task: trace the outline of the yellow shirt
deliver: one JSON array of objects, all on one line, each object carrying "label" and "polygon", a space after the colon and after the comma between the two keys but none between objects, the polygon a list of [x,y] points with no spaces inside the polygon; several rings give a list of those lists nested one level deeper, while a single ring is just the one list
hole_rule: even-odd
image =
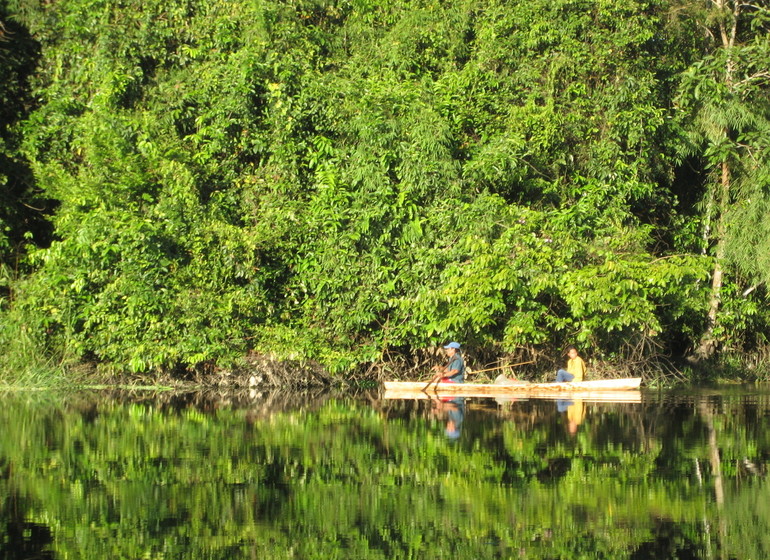
[{"label": "yellow shirt", "polygon": [[573,359],[569,359],[567,363],[567,371],[574,376],[573,381],[578,382],[583,381],[586,371],[586,367],[584,362],[580,356],[578,356]]}]

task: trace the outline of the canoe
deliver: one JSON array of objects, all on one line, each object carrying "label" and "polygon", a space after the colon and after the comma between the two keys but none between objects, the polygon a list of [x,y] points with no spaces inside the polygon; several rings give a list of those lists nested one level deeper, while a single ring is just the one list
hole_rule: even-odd
[{"label": "canoe", "polygon": [[639,390],[642,378],[624,378],[622,379],[594,380],[581,382],[543,383],[509,382],[511,384],[488,384],[466,383],[462,384],[444,383],[432,385],[426,390],[426,382],[384,382],[384,399],[411,399],[430,398],[434,396],[490,397],[545,398],[557,398],[608,401],[638,402],[642,399]]}]

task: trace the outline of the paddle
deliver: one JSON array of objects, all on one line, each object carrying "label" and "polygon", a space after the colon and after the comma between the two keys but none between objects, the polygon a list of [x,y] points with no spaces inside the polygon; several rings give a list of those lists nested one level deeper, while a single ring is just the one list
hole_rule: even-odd
[{"label": "paddle", "polygon": [[[524,365],[534,363],[534,359],[529,361],[516,363],[514,364],[510,364],[493,368],[489,368],[481,370],[471,370],[470,368],[466,368],[466,374],[473,374],[492,371]],[[434,392],[437,392],[437,387],[442,377],[438,377],[436,378],[431,378],[425,386],[421,391],[427,394],[427,390],[430,388],[431,384],[435,382]]]},{"label": "paddle", "polygon": [[[427,395],[427,390],[434,381],[435,379],[436,387],[442,378],[439,376],[437,377],[431,377],[431,378],[426,385],[422,390],[423,393],[424,391]],[[435,366],[434,371],[435,369],[441,366]]]}]

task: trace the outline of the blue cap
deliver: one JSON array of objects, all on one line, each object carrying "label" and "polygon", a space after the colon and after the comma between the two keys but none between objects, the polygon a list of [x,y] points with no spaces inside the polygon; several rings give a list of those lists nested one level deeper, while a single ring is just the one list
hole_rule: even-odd
[{"label": "blue cap", "polygon": [[442,348],[447,349],[452,348],[455,349],[460,349],[461,345],[457,342],[451,342]]}]

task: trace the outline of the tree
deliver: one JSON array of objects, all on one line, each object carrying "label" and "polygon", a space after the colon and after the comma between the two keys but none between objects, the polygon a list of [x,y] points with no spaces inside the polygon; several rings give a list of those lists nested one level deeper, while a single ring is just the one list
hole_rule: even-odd
[{"label": "tree", "polygon": [[[14,2],[19,17],[40,44],[43,57],[32,82],[38,106],[23,123],[22,149],[40,189],[61,202],[54,217],[55,242],[29,256],[36,269],[20,283],[12,311],[17,328],[36,333],[47,349],[140,372],[230,364],[248,352],[316,362],[342,373],[397,351],[406,354],[453,337],[496,352],[542,351],[551,355],[569,339],[590,346],[597,358],[626,359],[629,349],[666,345],[699,318],[707,259],[683,250],[670,182],[674,165],[670,111],[672,85],[693,52],[680,48],[664,17],[671,0],[632,0],[622,3],[579,0],[371,2],[305,0],[253,2],[169,0],[62,0],[58,2]],[[694,116],[699,105],[683,93],[682,102]]]},{"label": "tree", "polygon": [[767,100],[770,89],[770,45],[768,41],[770,14],[766,0],[748,3],[737,0],[711,0],[686,4],[699,19],[706,33],[704,56],[683,73],[678,105],[688,120],[689,140],[688,151],[699,155],[705,163],[709,176],[704,203],[704,239],[713,249],[713,265],[705,331],[695,352],[696,358],[703,359],[713,357],[718,345],[719,310],[723,294],[726,266],[731,260],[738,263],[755,281],[767,279],[766,270],[759,266],[767,256],[759,250],[768,243],[768,233],[763,221],[757,222],[757,214],[768,205],[768,143],[770,139],[770,105]]},{"label": "tree", "polygon": [[20,135],[17,124],[28,115],[34,106],[29,79],[34,72],[40,56],[39,47],[25,27],[9,18],[5,7],[0,4],[0,194],[0,284],[0,294],[4,294],[10,280],[18,266],[17,259],[29,237],[41,245],[47,244],[50,231],[45,216],[50,204],[43,199],[35,185],[28,163],[19,152]]}]

